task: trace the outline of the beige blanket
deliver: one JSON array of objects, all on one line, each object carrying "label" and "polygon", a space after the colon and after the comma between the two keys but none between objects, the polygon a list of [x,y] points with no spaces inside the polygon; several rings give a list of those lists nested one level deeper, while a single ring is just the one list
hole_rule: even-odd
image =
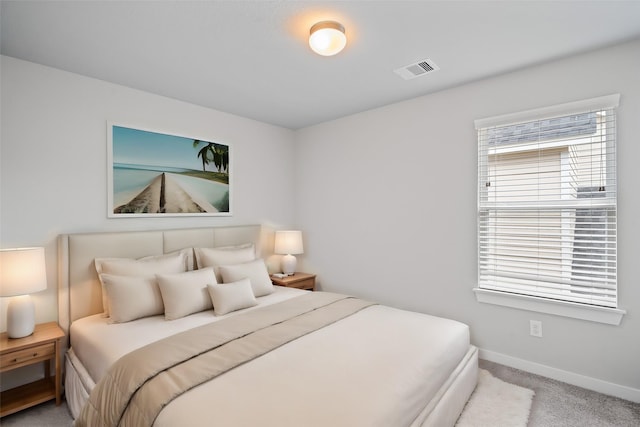
[{"label": "beige blanket", "polygon": [[151,426],[162,408],[175,398],[194,387],[293,340],[355,313],[373,304],[368,302],[333,293],[315,292],[193,329],[143,347],[119,359],[104,378],[97,384],[74,426]]}]

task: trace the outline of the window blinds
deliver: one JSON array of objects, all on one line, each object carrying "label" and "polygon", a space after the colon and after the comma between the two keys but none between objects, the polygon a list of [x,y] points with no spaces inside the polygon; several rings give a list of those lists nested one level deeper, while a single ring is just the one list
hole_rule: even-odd
[{"label": "window blinds", "polygon": [[619,94],[595,99],[477,121],[479,155],[478,164],[478,266],[479,288],[504,292],[607,307],[617,307],[616,184],[616,110]]}]

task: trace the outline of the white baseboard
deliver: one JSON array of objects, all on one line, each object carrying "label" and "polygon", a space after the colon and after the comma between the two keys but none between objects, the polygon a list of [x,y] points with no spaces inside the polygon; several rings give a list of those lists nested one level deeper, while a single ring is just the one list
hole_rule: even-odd
[{"label": "white baseboard", "polygon": [[587,389],[608,395],[631,401],[636,403],[640,403],[640,389],[637,389],[613,383],[559,369],[484,349],[479,349],[479,358],[488,361],[497,363],[531,373],[542,376]]}]

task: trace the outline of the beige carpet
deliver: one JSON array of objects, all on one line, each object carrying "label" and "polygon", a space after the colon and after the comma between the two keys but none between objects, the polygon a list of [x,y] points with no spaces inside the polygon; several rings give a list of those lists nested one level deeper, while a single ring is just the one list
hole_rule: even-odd
[{"label": "beige carpet", "polygon": [[529,389],[505,382],[492,376],[488,371],[480,369],[477,386],[457,422],[456,427],[527,427],[533,397],[535,393]]},{"label": "beige carpet", "polygon": [[535,396],[531,409],[528,427],[640,427],[640,404],[599,393],[502,365],[484,360],[480,360],[479,364],[481,368],[489,371],[493,376],[514,384],[534,390]]}]

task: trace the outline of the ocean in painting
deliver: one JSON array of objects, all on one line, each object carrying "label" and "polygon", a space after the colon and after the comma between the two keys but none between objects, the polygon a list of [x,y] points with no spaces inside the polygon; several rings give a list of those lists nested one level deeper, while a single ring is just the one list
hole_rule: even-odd
[{"label": "ocean in painting", "polygon": [[158,176],[164,172],[170,174],[173,179],[179,183],[182,188],[190,194],[202,198],[214,206],[219,207],[220,201],[224,199],[229,190],[228,184],[180,174],[182,172],[187,172],[189,169],[160,166],[159,167],[144,165],[124,164],[114,163],[113,168],[113,208],[127,203],[142,191]]}]

